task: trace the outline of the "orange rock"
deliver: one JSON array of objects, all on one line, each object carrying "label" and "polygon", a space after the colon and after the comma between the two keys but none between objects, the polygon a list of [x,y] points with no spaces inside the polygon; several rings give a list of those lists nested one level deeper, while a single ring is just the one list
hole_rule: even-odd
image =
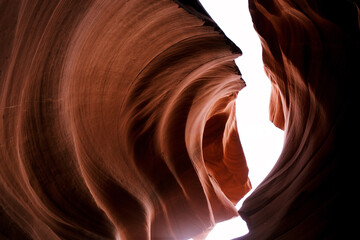
[{"label": "orange rock", "polygon": [[357,153],[357,148],[351,136],[359,131],[354,109],[358,109],[357,88],[353,86],[353,82],[359,79],[358,74],[360,50],[359,11],[359,1],[317,1],[283,0],[276,1],[260,0],[251,0],[249,6],[255,27],[261,38],[265,68],[273,86],[271,95],[270,118],[275,125],[285,130],[285,141],[283,151],[273,170],[245,202],[239,212],[247,222],[250,233],[240,239],[351,239],[358,234],[351,218],[358,206],[351,193],[357,188],[356,171],[353,166]]},{"label": "orange rock", "polygon": [[[242,53],[219,29],[197,2],[160,0],[152,1],[25,1],[1,1],[0,6],[0,43],[1,69],[0,92],[0,236],[13,239],[186,239],[209,230],[215,223],[238,215],[234,205],[250,188],[245,160],[236,129],[234,101],[237,92],[245,86],[233,60]],[[221,152],[214,153],[214,146]]]}]

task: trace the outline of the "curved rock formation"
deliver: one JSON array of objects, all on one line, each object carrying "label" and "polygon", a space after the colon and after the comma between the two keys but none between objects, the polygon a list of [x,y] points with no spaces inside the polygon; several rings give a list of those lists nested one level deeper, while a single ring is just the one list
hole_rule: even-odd
[{"label": "curved rock formation", "polygon": [[[283,0],[251,0],[249,5],[255,27],[262,40],[263,56],[266,71],[272,83],[272,91],[270,109],[270,117],[275,125],[285,130],[285,141],[283,151],[276,165],[266,178],[245,202],[239,212],[249,225],[249,234],[239,239],[353,239],[357,234],[353,215],[359,207],[354,200],[354,192],[357,188],[356,172],[354,166],[358,155],[357,151],[358,115],[357,83],[359,79],[360,33],[360,19],[359,2],[354,0],[325,1]],[[351,238],[346,236],[356,232]]]},{"label": "curved rock formation", "polygon": [[238,91],[245,85],[233,60],[242,52],[229,41],[196,1],[146,0],[110,1],[43,1],[0,1],[0,75],[0,239],[185,239],[206,231],[216,223],[237,215],[234,205],[250,188],[245,160],[237,132],[234,102]]}]

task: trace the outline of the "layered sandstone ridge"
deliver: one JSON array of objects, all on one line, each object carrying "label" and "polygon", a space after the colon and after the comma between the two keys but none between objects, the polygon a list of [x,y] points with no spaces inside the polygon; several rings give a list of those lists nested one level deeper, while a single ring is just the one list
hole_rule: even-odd
[{"label": "layered sandstone ridge", "polygon": [[250,188],[245,160],[237,132],[234,102],[238,91],[245,85],[233,60],[242,52],[229,41],[196,1],[149,0],[113,1],[43,1],[0,1],[0,167],[0,239],[186,239],[208,230],[217,222],[238,216],[234,205]]},{"label": "layered sandstone ridge", "polygon": [[262,42],[265,69],[272,83],[272,91],[270,107],[270,117],[275,125],[285,130],[285,138],[283,151],[276,165],[266,178],[245,202],[239,212],[249,225],[249,234],[239,239],[353,239],[358,235],[353,216],[358,209],[358,203],[354,201],[353,195],[357,188],[357,171],[354,167],[358,158],[358,141],[359,125],[357,109],[359,109],[358,90],[360,58],[360,19],[359,2],[355,0],[341,0],[335,1],[315,0],[311,1],[297,0],[250,0],[249,5],[255,28],[259,34]]}]

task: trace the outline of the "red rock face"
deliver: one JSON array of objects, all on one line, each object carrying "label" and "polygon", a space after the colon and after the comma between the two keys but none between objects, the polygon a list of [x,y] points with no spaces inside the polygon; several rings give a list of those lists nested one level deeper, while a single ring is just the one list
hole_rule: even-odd
[{"label": "red rock face", "polygon": [[234,205],[250,188],[245,160],[237,132],[235,114],[235,99],[238,91],[245,86],[233,61],[241,52],[225,37],[198,3],[183,1],[84,1],[1,1],[0,6],[0,75],[0,238],[21,239],[148,239],[186,239],[207,230],[217,222],[236,216]]},{"label": "red rock face", "polygon": [[[185,239],[206,231],[216,223],[237,215],[234,205],[250,188],[245,160],[237,133],[234,103],[237,92],[245,86],[233,61],[241,52],[227,39],[196,1],[80,1],[1,1],[0,6],[0,114],[0,238],[16,239]],[[250,233],[241,239],[341,239],[356,228],[351,225],[352,214],[357,209],[354,194],[357,188],[356,174],[358,118],[357,86],[359,61],[359,6],[357,1],[252,0],[249,7],[263,46],[265,67],[273,86],[269,115],[275,125],[285,130],[286,137],[283,151],[276,165],[264,181],[245,202],[239,214],[248,222]]]},{"label": "red rock face", "polygon": [[272,83],[272,91],[270,109],[270,117],[275,125],[285,130],[285,141],[283,151],[276,165],[268,176],[245,202],[239,213],[247,221],[250,233],[241,239],[354,239],[347,236],[356,231],[351,220],[354,212],[358,205],[351,196],[357,187],[356,173],[353,164],[357,155],[358,141],[353,136],[359,131],[358,114],[353,111],[358,108],[357,87],[359,78],[358,71],[360,64],[360,58],[359,1],[318,1],[284,0],[275,1],[261,0],[250,0],[250,10],[254,24],[262,40],[263,56],[266,71]]}]

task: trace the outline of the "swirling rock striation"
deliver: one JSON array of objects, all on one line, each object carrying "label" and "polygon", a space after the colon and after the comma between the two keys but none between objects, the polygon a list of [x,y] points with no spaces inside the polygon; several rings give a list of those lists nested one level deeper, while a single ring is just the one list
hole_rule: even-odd
[{"label": "swirling rock striation", "polygon": [[0,2],[0,171],[0,239],[185,239],[206,231],[216,223],[238,215],[234,205],[250,188],[245,160],[237,132],[235,114],[235,97],[245,85],[233,60],[242,52],[228,40],[197,1],[146,0],[116,1],[65,1],[16,1]]},{"label": "swirling rock striation", "polygon": [[272,91],[270,107],[270,117],[275,125],[285,130],[285,141],[282,154],[275,166],[266,178],[245,202],[239,212],[249,225],[249,234],[238,239],[352,239],[358,235],[353,216],[358,208],[358,203],[353,200],[358,183],[355,165],[358,157],[357,135],[359,131],[358,116],[358,92],[360,44],[360,20],[359,2],[354,0],[328,1],[280,0],[276,1],[262,0],[250,0],[249,5],[255,28],[259,34],[262,42],[265,69],[272,83]]}]

